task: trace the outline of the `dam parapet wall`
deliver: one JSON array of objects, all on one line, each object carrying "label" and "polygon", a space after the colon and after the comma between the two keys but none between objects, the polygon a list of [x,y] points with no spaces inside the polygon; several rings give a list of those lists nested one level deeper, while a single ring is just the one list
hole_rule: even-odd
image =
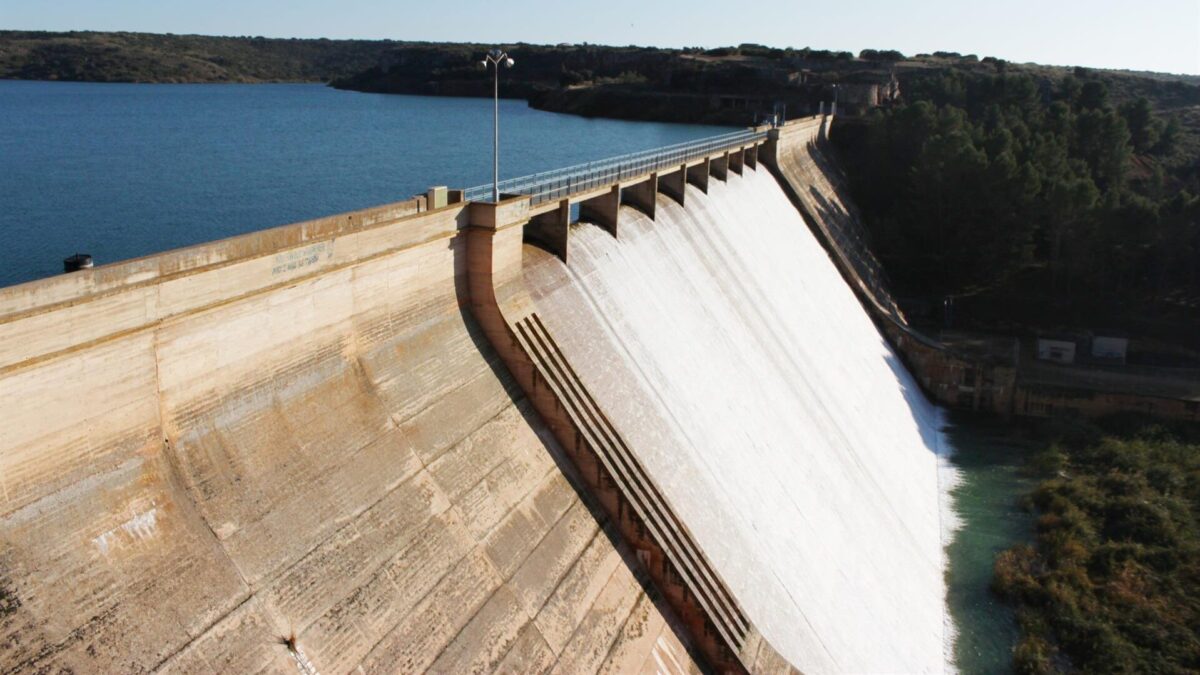
[{"label": "dam parapet wall", "polygon": [[465,205],[459,205],[429,216],[422,197],[407,201],[308,221],[0,289],[0,373],[28,361],[67,351],[122,333],[144,329],[162,321],[319,274],[381,254],[455,234]]}]

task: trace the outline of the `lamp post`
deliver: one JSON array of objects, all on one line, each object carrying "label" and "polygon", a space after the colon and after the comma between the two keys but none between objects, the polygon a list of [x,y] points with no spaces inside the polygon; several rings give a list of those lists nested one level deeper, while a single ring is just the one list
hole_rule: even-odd
[{"label": "lamp post", "polygon": [[491,49],[479,64],[486,70],[489,64],[493,65],[494,81],[494,137],[493,188],[493,203],[499,203],[498,174],[499,137],[498,128],[498,74],[501,63],[507,68],[511,68],[516,62],[500,49]]}]

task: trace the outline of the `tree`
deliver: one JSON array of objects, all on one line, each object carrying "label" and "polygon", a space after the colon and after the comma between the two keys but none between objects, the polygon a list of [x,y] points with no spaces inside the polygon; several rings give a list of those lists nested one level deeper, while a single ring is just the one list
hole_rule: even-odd
[{"label": "tree", "polygon": [[1128,127],[1132,144],[1135,151],[1139,153],[1148,153],[1156,147],[1160,139],[1164,126],[1163,122],[1154,115],[1149,102],[1144,96],[1122,104],[1119,110]]},{"label": "tree", "polygon": [[1079,225],[1086,222],[1099,199],[1100,193],[1094,182],[1088,176],[1064,176],[1048,182],[1043,192],[1045,206],[1049,219],[1049,233],[1051,277],[1051,289],[1057,293],[1062,273],[1062,254],[1065,240],[1073,240]]},{"label": "tree", "polygon": [[859,58],[863,60],[874,61],[892,62],[905,60],[906,57],[901,52],[894,50],[886,50],[864,49],[859,53]]},{"label": "tree", "polygon": [[1084,83],[1081,88],[1078,103],[1080,108],[1086,110],[1099,110],[1108,106],[1108,90],[1106,85],[1102,82],[1095,80],[1091,80]]},{"label": "tree", "polygon": [[917,256],[924,259],[923,267],[939,278],[944,288],[960,289],[977,281],[976,250],[967,244],[971,227],[978,226],[973,214],[975,186],[987,168],[987,155],[974,146],[969,135],[963,129],[948,129],[929,138],[912,169],[911,178],[912,192],[922,195],[923,199],[910,201],[908,205],[912,212],[913,236],[909,243],[918,250]]},{"label": "tree", "polygon": [[1045,321],[1048,308],[1028,293],[1030,287],[1050,287],[1050,297],[1077,300],[1105,296],[1104,303],[1076,302],[1078,314],[1097,313],[1092,325],[1120,325],[1119,313],[1186,288],[1200,296],[1200,199],[1171,199],[1185,190],[1200,194],[1200,172],[1187,173],[1166,162],[1140,162],[1134,173],[1133,153],[1163,153],[1174,146],[1181,122],[1160,120],[1146,101],[1131,101],[1114,109],[1104,83],[1068,75],[1056,83],[1019,72],[988,74],[952,70],[912,76],[906,83],[907,104],[871,113],[863,130],[844,148],[851,185],[890,277],[909,293],[976,295],[980,308],[991,298],[1007,298],[998,306],[1017,320]]},{"label": "tree", "polygon": [[[1087,107],[1076,118],[1075,146],[1078,156],[1087,162],[1093,178],[1097,184],[1105,188],[1119,188],[1123,183],[1131,155],[1130,134],[1123,118],[1111,109],[1099,109]],[[1085,85],[1085,100],[1087,86]]]},{"label": "tree", "polygon": [[1157,145],[1154,147],[1153,152],[1161,156],[1166,156],[1171,154],[1175,151],[1182,128],[1179,118],[1172,116],[1166,122],[1163,126]]},{"label": "tree", "polygon": [[1077,107],[1079,98],[1082,91],[1082,85],[1079,79],[1074,76],[1068,75],[1062,79],[1059,85],[1058,92],[1058,98],[1072,108]]}]

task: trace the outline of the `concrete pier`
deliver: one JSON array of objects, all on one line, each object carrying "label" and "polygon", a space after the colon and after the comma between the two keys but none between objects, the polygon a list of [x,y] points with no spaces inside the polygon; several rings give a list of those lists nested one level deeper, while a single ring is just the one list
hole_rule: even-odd
[{"label": "concrete pier", "polygon": [[682,206],[684,206],[686,197],[687,173],[688,168],[685,163],[676,171],[661,174],[659,177],[659,190]]},{"label": "concrete pier", "polygon": [[659,181],[657,173],[652,173],[644,179],[629,185],[622,190],[622,203],[630,205],[643,212],[653,220],[656,206],[656,196],[659,190]]},{"label": "concrete pier", "polygon": [[524,231],[525,240],[543,248],[559,257],[564,263],[568,261],[568,232],[570,224],[571,205],[569,199],[562,199],[557,204],[557,208],[550,211],[532,216]]},{"label": "concrete pier", "polygon": [[728,154],[728,167],[729,171],[738,175],[742,175],[745,161],[745,149],[739,149]]},{"label": "concrete pier", "polygon": [[702,192],[707,193],[708,189],[709,179],[711,174],[710,167],[711,158],[705,158],[696,164],[688,166],[687,171],[687,183],[694,185]]},{"label": "concrete pier", "polygon": [[619,209],[621,202],[621,188],[619,184],[601,190],[597,196],[587,198],[580,202],[580,219],[597,223],[603,227],[614,237],[618,236]]},{"label": "concrete pier", "polygon": [[715,178],[721,181],[727,181],[729,169],[729,153],[724,153],[710,158],[709,165],[710,175]]}]

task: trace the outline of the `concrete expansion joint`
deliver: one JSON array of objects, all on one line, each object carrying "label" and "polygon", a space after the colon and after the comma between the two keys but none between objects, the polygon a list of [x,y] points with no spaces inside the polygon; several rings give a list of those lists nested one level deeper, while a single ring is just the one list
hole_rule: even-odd
[{"label": "concrete expansion joint", "polygon": [[193,634],[189,635],[189,639],[180,644],[175,650],[163,656],[148,672],[159,673],[177,657],[186,651],[211,629],[242,608],[254,598],[254,594],[248,591],[241,595],[236,602],[229,605],[227,610],[221,612]]},{"label": "concrete expansion joint", "polygon": [[[481,602],[479,607],[485,607],[503,590],[508,587],[508,581],[497,567],[494,561],[486,553],[481,556],[482,563],[486,565],[493,577],[499,579],[503,579],[501,583],[496,584]],[[438,659],[444,655],[451,646],[458,642],[458,638],[467,630],[470,622],[463,624],[443,646],[434,657],[433,662],[437,663]],[[531,614],[526,611],[526,615],[531,624],[535,620],[537,615],[540,611],[540,606],[539,609]],[[457,512],[458,506],[450,507]],[[548,602],[551,594],[542,605]],[[562,517],[565,517],[565,511]],[[558,582],[561,584],[562,580]],[[303,675],[310,675],[306,673]]]}]

